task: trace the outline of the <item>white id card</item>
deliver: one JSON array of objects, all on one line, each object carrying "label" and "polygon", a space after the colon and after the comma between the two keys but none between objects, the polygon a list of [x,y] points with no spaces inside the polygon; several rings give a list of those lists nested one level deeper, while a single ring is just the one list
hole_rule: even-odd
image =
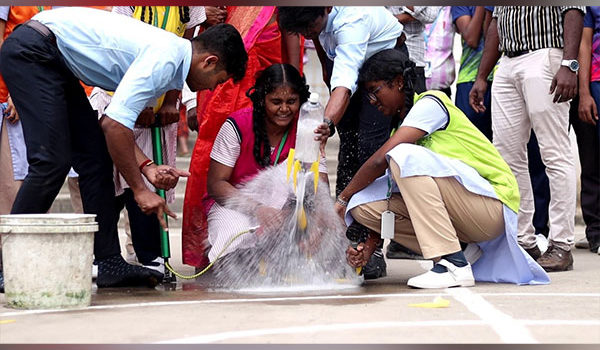
[{"label": "white id card", "polygon": [[433,72],[432,66],[430,61],[426,61],[425,63],[424,72],[425,78],[431,78],[433,74],[432,70]]},{"label": "white id card", "polygon": [[381,238],[384,239],[393,239],[394,237],[394,222],[395,224],[394,213],[391,211],[387,210],[382,213],[381,220]]}]

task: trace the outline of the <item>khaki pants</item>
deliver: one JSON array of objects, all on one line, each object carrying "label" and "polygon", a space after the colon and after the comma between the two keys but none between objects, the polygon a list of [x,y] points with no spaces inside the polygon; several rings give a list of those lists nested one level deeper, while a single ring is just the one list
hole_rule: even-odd
[{"label": "khaki pants", "polygon": [[[389,202],[389,209],[395,213],[395,229],[394,240],[429,259],[453,253],[461,250],[459,241],[470,243],[490,240],[504,233],[503,205],[501,201],[469,192],[453,177],[436,178],[425,176],[419,176],[400,178],[400,167],[391,159],[390,168],[393,178],[400,190],[400,194],[394,193]],[[355,220],[374,231],[380,232],[381,213],[388,208],[388,201],[383,200],[364,204],[352,209],[351,213]]]},{"label": "khaki pants", "polygon": [[528,54],[513,58],[502,57],[497,71],[494,77],[492,92],[492,117],[493,143],[512,170],[518,183],[521,198],[518,216],[518,237],[520,245],[527,249],[536,246],[535,230],[532,223],[534,211],[534,200],[528,165],[527,150],[527,143],[530,137],[531,129],[535,131],[542,159],[549,179],[550,191],[549,215],[550,227],[549,238],[552,244],[568,251],[574,242],[574,221],[576,205],[576,178],[574,158],[571,150],[569,136],[569,111],[570,103],[552,103],[553,96],[548,93],[554,76],[560,67],[563,51],[559,49],[540,49]]}]

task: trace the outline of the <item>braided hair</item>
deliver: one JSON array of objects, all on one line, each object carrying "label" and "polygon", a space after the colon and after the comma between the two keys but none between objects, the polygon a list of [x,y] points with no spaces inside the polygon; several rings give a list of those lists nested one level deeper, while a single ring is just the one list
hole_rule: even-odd
[{"label": "braided hair", "polygon": [[404,90],[406,98],[405,105],[407,111],[413,106],[414,88],[416,80],[416,65],[403,53],[395,49],[388,49],[379,52],[370,57],[363,65],[359,71],[359,84],[363,85],[370,81],[384,81],[390,84],[399,76],[403,76]]},{"label": "braided hair", "polygon": [[265,102],[266,96],[274,91],[278,88],[284,86],[290,87],[293,91],[299,95],[299,100],[301,104],[307,101],[310,93],[309,88],[304,77],[300,74],[296,68],[289,64],[274,64],[259,73],[254,86],[249,89],[246,94],[253,103],[253,131],[255,136],[253,154],[256,161],[263,168],[270,165],[271,146],[269,142],[266,126],[266,107]]}]

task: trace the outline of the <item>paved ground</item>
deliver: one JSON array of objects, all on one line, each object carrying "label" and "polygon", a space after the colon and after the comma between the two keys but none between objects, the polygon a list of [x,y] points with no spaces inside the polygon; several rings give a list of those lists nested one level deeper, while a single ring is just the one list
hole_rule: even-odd
[{"label": "paved ground", "polygon": [[[423,271],[421,263],[413,261],[388,260],[388,276],[379,280],[369,281],[357,288],[343,291],[300,292],[248,294],[212,291],[206,285],[207,278],[177,284],[176,290],[168,291],[161,287],[152,290],[143,288],[94,290],[91,308],[65,311],[37,311],[17,310],[0,307],[0,343],[322,343],[600,343],[600,256],[581,250],[575,250],[575,267],[574,271],[551,274],[552,284],[542,286],[519,286],[504,284],[479,283],[474,287],[431,291],[410,289],[405,285],[408,278]],[[192,274],[192,270],[179,264],[179,232],[175,229],[172,235],[174,263],[178,270]],[[410,304],[432,302],[439,295],[450,302],[447,308],[419,308]],[[4,295],[0,293],[0,304],[4,306]],[[583,235],[582,227],[578,227],[578,238]]]}]

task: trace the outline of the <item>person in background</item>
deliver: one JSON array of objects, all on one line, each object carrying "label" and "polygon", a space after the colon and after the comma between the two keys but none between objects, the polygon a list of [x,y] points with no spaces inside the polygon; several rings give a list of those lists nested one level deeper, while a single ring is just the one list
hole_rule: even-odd
[{"label": "person in background", "polygon": [[579,102],[577,108],[571,108],[571,122],[576,133],[581,167],[581,207],[586,227],[585,231],[586,237],[574,246],[588,248],[591,252],[600,254],[600,126],[598,109],[600,105],[600,6],[587,6],[578,58],[581,66],[578,77],[579,83]]},{"label": "person in background", "polygon": [[[493,18],[487,33],[483,55],[474,85],[470,93],[470,105],[478,112],[485,111],[484,96],[487,90],[487,78],[502,53],[494,79],[492,91],[492,129],[494,137],[494,144],[507,162],[518,180],[521,197],[518,234],[519,244],[547,271],[565,271],[573,268],[572,247],[574,236],[575,193],[576,189],[575,168],[568,135],[569,114],[569,101],[576,95],[578,63],[576,59],[581,36],[585,7],[566,6],[554,7],[499,6],[494,9]],[[532,220],[534,208],[531,184],[528,168],[526,148],[532,128],[536,134],[550,184],[551,197],[549,210],[550,222],[549,247],[543,255],[538,247]],[[538,29],[534,30],[530,23],[538,23]]]},{"label": "person in background", "polygon": [[439,90],[445,93],[450,97],[451,91],[450,87],[454,81],[455,77],[455,63],[453,55],[453,47],[455,30],[452,24],[451,6],[445,6],[439,11],[438,16],[434,22],[425,26],[424,34],[426,47],[425,56],[425,73],[427,90]]},{"label": "person in background", "polygon": [[437,6],[385,6],[398,20],[403,26],[403,31],[406,35],[406,39],[405,43],[408,50],[410,60],[416,63],[416,73],[415,92],[420,93],[426,91],[425,66],[425,50],[426,48],[424,34],[425,26],[434,22],[438,16],[441,7]]}]

